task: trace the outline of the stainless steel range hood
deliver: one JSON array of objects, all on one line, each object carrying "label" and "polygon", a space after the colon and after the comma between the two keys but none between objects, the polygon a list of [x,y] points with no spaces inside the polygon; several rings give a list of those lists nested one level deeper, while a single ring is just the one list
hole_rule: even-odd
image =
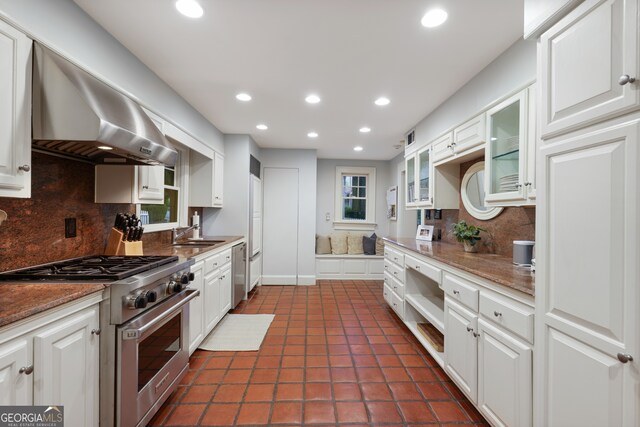
[{"label": "stainless steel range hood", "polygon": [[99,164],[161,164],[174,166],[177,160],[177,152],[138,104],[128,97],[117,91],[42,45],[34,43],[33,103],[33,148]]}]

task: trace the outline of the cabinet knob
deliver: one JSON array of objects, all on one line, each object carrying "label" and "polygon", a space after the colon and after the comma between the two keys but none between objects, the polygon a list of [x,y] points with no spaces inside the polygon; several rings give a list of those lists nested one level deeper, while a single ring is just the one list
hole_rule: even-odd
[{"label": "cabinet knob", "polygon": [[633,77],[631,77],[627,74],[625,74],[621,76],[618,81],[619,85],[623,86],[629,83],[634,83],[636,79]]},{"label": "cabinet knob", "polygon": [[29,165],[23,165],[18,167],[18,170],[25,172],[29,172],[31,168],[30,167]]},{"label": "cabinet knob", "polygon": [[494,310],[494,315],[495,317],[499,317],[502,316],[502,313],[495,311]]},{"label": "cabinet knob", "polygon": [[95,329],[93,329],[91,330],[91,334],[94,335],[99,336],[101,332],[101,329],[99,328]]},{"label": "cabinet knob", "polygon": [[25,374],[26,375],[30,375],[34,370],[34,366],[32,365],[28,365],[30,366],[22,367],[19,369],[19,373]]},{"label": "cabinet knob", "polygon": [[626,363],[630,361],[633,361],[633,357],[629,354],[618,353],[617,356],[618,360],[623,363]]},{"label": "cabinet knob", "polygon": [[418,265],[416,265],[415,268],[417,271],[420,271],[420,266]]}]

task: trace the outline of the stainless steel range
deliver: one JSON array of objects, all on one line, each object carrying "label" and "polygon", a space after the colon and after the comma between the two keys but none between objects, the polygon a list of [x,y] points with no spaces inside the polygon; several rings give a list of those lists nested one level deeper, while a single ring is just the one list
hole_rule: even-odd
[{"label": "stainless steel range", "polygon": [[140,256],[89,256],[0,273],[0,280],[19,280],[57,283],[70,281],[99,282],[107,284],[109,297],[101,304],[100,365],[100,412],[101,426],[144,426],[176,387],[188,370],[189,302],[199,295],[199,291],[187,288],[194,275],[188,271],[194,260],[180,260],[176,257]]}]

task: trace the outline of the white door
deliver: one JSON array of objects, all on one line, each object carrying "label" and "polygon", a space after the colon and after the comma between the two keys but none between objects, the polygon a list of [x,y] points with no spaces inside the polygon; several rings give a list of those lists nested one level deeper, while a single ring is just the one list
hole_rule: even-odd
[{"label": "white door", "polygon": [[205,277],[204,284],[204,303],[203,307],[205,324],[205,336],[213,329],[220,319],[220,311],[221,307],[220,302],[220,274],[218,271],[217,273],[213,273]]},{"label": "white door", "polygon": [[259,253],[262,249],[262,181],[254,175],[251,175],[252,214],[251,231],[251,257],[252,257]]},{"label": "white door", "polygon": [[194,279],[189,285],[190,288],[200,291],[200,296],[197,297],[190,302],[189,313],[189,350],[190,354],[195,351],[204,338],[203,302],[204,298],[204,286],[203,267],[204,263],[201,261],[192,266],[191,270],[194,274]]},{"label": "white door", "polygon": [[32,41],[22,33],[5,23],[0,21],[0,77],[0,196],[27,198],[31,197],[31,77],[32,72],[31,57]]},{"label": "white door", "polygon": [[154,203],[152,202],[164,203],[164,175],[165,167],[160,165],[158,166],[137,166],[138,180],[138,199],[146,203]]},{"label": "white door", "polygon": [[35,334],[34,341],[34,405],[64,405],[65,425],[74,426],[98,426],[99,358],[99,337],[91,332],[99,327],[98,307],[91,307],[56,322]]},{"label": "white door", "polygon": [[544,102],[541,106],[541,132],[543,137],[549,136],[619,114],[637,107],[640,102],[640,80],[620,85],[619,79],[624,75],[639,79],[638,58],[638,0],[587,0],[542,36],[540,40],[540,88]]},{"label": "white door", "polygon": [[[626,119],[607,126],[603,125],[546,145],[541,150],[540,156],[543,165],[539,179],[537,221],[546,232],[537,237],[536,306],[536,368],[537,389],[536,425],[552,427],[613,425],[618,426],[640,426],[640,373],[638,367],[640,356],[640,292],[637,281],[640,276],[639,252],[640,234],[640,171],[640,118],[633,121]],[[635,360],[623,363],[628,354]]]},{"label": "white door", "polygon": [[[33,374],[29,372],[29,368],[33,368],[33,355],[30,343],[32,338],[17,338],[0,346],[0,406],[15,405],[32,405],[32,394]],[[20,372],[21,368],[27,369],[26,371]]]},{"label": "white door", "polygon": [[470,311],[451,301],[447,298],[445,302],[445,331],[446,335],[445,352],[445,370],[465,394],[475,403],[477,399],[477,371],[478,367],[477,354],[477,316]]},{"label": "white door", "polygon": [[298,250],[299,174],[298,169],[284,168],[264,168],[263,182],[264,186],[263,190],[263,271],[262,284],[297,285],[297,266]]},{"label": "white door", "polygon": [[215,152],[214,158],[213,199],[213,206],[222,206],[223,204],[224,173],[224,158],[220,153]]},{"label": "white door", "polygon": [[485,417],[490,420],[492,425],[508,427],[513,426],[526,427],[532,425],[532,350],[530,346],[479,318],[478,327],[480,335],[478,343],[478,407]]},{"label": "white door", "polygon": [[219,279],[220,283],[220,304],[221,308],[220,313],[220,318],[224,317],[231,308],[232,300],[232,289],[233,285],[232,278],[232,272],[231,267],[222,272]]}]

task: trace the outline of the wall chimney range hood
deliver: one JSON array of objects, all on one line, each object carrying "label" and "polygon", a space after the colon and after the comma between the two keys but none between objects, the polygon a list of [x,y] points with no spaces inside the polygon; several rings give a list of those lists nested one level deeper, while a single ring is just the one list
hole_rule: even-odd
[{"label": "wall chimney range hood", "polygon": [[33,99],[33,149],[48,152],[97,164],[138,164],[175,166],[178,154],[149,117],[136,102],[42,45],[34,42]]}]

